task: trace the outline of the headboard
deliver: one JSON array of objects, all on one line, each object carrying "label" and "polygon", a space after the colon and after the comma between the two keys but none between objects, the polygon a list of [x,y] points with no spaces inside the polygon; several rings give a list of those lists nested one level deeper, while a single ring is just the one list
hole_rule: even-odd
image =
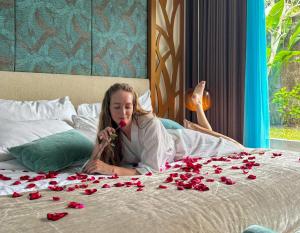
[{"label": "headboard", "polygon": [[93,103],[101,101],[104,96],[105,91],[113,84],[118,82],[121,83],[127,83],[134,87],[134,90],[140,95],[144,93],[149,87],[149,79],[133,78],[109,77],[86,76],[76,75],[53,74],[20,72],[14,72],[0,71],[0,99],[27,100],[47,100],[54,99],[65,96],[69,96],[72,102],[76,106],[82,103]]}]

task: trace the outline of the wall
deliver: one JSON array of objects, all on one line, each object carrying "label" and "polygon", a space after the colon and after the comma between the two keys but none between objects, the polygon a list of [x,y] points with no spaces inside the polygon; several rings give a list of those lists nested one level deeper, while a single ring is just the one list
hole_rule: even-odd
[{"label": "wall", "polygon": [[0,0],[0,70],[28,72],[53,73],[110,76],[135,77],[147,77],[147,0],[49,0]]}]

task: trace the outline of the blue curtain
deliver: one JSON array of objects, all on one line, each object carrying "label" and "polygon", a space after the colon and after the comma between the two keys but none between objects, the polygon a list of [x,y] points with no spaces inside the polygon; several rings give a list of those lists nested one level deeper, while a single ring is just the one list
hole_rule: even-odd
[{"label": "blue curtain", "polygon": [[244,145],[248,147],[261,147],[268,148],[270,144],[269,139],[269,133],[270,125],[268,89],[267,64],[266,57],[266,31],[264,7],[264,0],[247,0],[247,28],[246,51],[246,69],[245,92],[244,126]]}]

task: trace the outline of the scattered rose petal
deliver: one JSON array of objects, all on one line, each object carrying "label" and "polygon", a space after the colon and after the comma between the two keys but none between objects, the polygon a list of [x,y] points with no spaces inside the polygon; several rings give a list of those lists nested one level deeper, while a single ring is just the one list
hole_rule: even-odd
[{"label": "scattered rose petal", "polygon": [[161,189],[167,189],[168,187],[163,185],[159,185],[158,188]]},{"label": "scattered rose petal", "polygon": [[48,213],[47,215],[47,219],[52,221],[56,221],[66,216],[67,215],[69,214],[66,212],[62,212],[60,213]]},{"label": "scattered rose petal", "polygon": [[137,191],[143,191],[143,188],[141,187],[136,190]]},{"label": "scattered rose petal", "polygon": [[107,178],[109,179],[118,179],[120,177],[116,174],[115,174],[110,177]]},{"label": "scattered rose petal", "polygon": [[50,181],[49,184],[52,185],[57,185],[59,183],[56,181]]},{"label": "scattered rose petal", "polygon": [[124,183],[120,182],[116,183],[113,185],[116,187],[120,187],[124,186]]},{"label": "scattered rose petal", "polygon": [[27,185],[26,188],[27,189],[33,188],[37,186],[35,185],[37,184],[31,183]]},{"label": "scattered rose petal", "polygon": [[19,181],[16,181],[10,185],[18,185],[22,183]]},{"label": "scattered rose petal", "polygon": [[173,179],[170,175],[169,178],[168,176],[164,182],[166,183],[170,183],[173,182]]},{"label": "scattered rose petal", "polygon": [[65,189],[63,187],[59,186],[48,186],[48,190],[49,189],[52,191],[62,191]]},{"label": "scattered rose petal", "polygon": [[38,199],[42,197],[40,193],[38,192],[32,192],[34,193],[29,193],[29,199],[32,200]]},{"label": "scattered rose petal", "polygon": [[206,182],[213,182],[216,181],[212,178],[208,178],[207,177]]},{"label": "scattered rose petal", "polygon": [[88,187],[88,184],[83,184],[79,185],[80,188],[85,189]]},{"label": "scattered rose petal", "polygon": [[69,202],[68,207],[70,208],[81,209],[85,207],[83,204],[76,202]]},{"label": "scattered rose petal", "polygon": [[171,173],[170,176],[171,177],[173,178],[178,177],[178,173]]},{"label": "scattered rose petal", "polygon": [[69,187],[65,190],[68,192],[71,192],[75,190],[75,187]]},{"label": "scattered rose petal", "polygon": [[152,176],[152,174],[153,173],[149,172],[144,175],[148,176]]},{"label": "scattered rose petal", "polygon": [[0,180],[6,181],[11,180],[11,178],[3,175],[1,174],[0,176]]},{"label": "scattered rose petal", "polygon": [[60,199],[60,197],[55,196],[51,198],[53,199],[51,200],[55,201],[59,201]]},{"label": "scattered rose petal", "polygon": [[27,180],[31,178],[27,175],[23,176],[22,176],[18,179],[23,180]]},{"label": "scattered rose petal", "polygon": [[136,186],[141,188],[144,187],[144,186],[141,181],[137,181],[135,184]]},{"label": "scattered rose petal", "polygon": [[123,183],[127,186],[132,186],[134,184],[132,182],[128,181],[129,182],[125,182]]},{"label": "scattered rose petal", "polygon": [[95,193],[96,191],[97,193],[97,189],[86,189],[85,192],[86,195],[91,195]]},{"label": "scattered rose petal", "polygon": [[12,195],[13,198],[21,197],[23,195],[17,192],[14,192]]},{"label": "scattered rose petal", "polygon": [[112,187],[108,184],[104,184],[103,183],[102,188],[109,188]]},{"label": "scattered rose petal", "polygon": [[256,176],[251,174],[250,175],[249,174],[247,178],[249,179],[253,179],[251,180],[256,179]]},{"label": "scattered rose petal", "polygon": [[175,163],[174,168],[181,168],[183,166],[179,164],[176,164]]}]

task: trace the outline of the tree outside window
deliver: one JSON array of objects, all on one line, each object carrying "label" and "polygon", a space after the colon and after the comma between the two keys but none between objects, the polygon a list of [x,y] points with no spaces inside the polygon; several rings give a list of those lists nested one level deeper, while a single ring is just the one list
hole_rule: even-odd
[{"label": "tree outside window", "polygon": [[267,52],[268,70],[269,86],[271,133],[270,131],[271,138],[283,138],[293,140],[300,140],[300,0],[265,0],[266,27],[267,33]]}]

